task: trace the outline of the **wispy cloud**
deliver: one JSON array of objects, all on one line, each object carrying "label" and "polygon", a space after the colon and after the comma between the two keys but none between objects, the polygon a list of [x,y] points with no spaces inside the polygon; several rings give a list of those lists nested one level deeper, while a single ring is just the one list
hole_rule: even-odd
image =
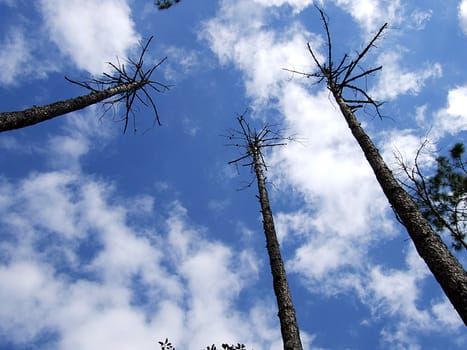
[{"label": "wispy cloud", "polygon": [[[269,7],[276,7],[287,6],[293,9],[294,12],[297,13],[316,2],[317,1],[309,0],[270,0],[272,1],[264,0],[254,0],[254,2],[255,2],[262,5],[260,6]],[[318,3],[322,3],[324,1],[318,1]]]},{"label": "wispy cloud", "polygon": [[18,77],[25,74],[24,70],[25,66],[28,66],[32,58],[29,45],[26,40],[22,31],[20,28],[12,28],[7,34],[0,44],[1,49],[0,52],[0,65],[2,68],[0,71],[0,83],[6,85],[14,85],[17,81]]},{"label": "wispy cloud", "polygon": [[458,14],[461,28],[466,35],[467,35],[467,0],[461,0],[459,4],[458,10]]},{"label": "wispy cloud", "polygon": [[55,167],[62,169],[72,169],[76,171],[80,169],[80,164],[81,158],[88,154],[92,147],[96,151],[106,146],[119,132],[122,124],[120,123],[112,123],[112,113],[118,113],[118,107],[116,111],[111,109],[104,115],[105,108],[101,105],[93,105],[82,111],[72,113],[64,117],[61,132],[51,135],[47,142],[47,147],[41,149],[50,164]]},{"label": "wispy cloud", "polygon": [[410,17],[413,23],[408,25],[411,27],[417,30],[421,30],[425,28],[426,23],[430,20],[434,12],[430,9],[426,9],[424,10],[420,9],[416,9],[411,13]]},{"label": "wispy cloud", "polygon": [[403,66],[401,53],[394,52],[385,52],[380,55],[376,63],[383,66],[382,72],[378,75],[378,79],[376,83],[371,89],[370,94],[381,101],[392,100],[401,95],[409,93],[415,95],[419,93],[424,86],[426,80],[441,77],[442,73],[442,69],[440,63],[425,64],[425,68],[412,71]]}]

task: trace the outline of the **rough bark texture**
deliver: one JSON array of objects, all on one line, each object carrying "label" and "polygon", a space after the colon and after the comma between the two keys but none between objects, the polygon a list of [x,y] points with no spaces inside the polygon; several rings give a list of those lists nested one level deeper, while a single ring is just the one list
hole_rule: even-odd
[{"label": "rough bark texture", "polygon": [[145,80],[128,83],[124,83],[104,90],[92,92],[86,95],[62,101],[57,102],[47,105],[33,107],[22,111],[8,112],[4,112],[0,113],[0,132],[26,127],[75,111],[82,109],[89,106],[103,101],[113,96],[140,88],[150,82]]},{"label": "rough bark texture", "polygon": [[278,314],[280,321],[284,350],[302,350],[302,347],[296,315],[292,301],[285,270],[275,229],[272,213],[269,202],[262,166],[259,147],[253,146],[252,152],[258,187],[260,201],[263,219],[263,225],[266,238],[268,255],[269,255],[271,270],[273,278],[273,285],[279,310]]},{"label": "rough bark texture", "polygon": [[410,196],[399,184],[381,156],[378,150],[363,129],[350,108],[339,93],[337,87],[331,83],[329,87],[353,135],[359,144],[388,200],[406,228],[420,256],[425,262],[466,325],[467,325],[467,273],[457,259],[452,254],[441,238],[431,227],[420,212]]}]

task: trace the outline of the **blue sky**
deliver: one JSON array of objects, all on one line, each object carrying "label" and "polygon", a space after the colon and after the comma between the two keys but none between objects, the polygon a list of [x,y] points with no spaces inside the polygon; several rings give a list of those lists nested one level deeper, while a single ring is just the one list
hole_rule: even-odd
[{"label": "blue sky", "polygon": [[[212,343],[245,343],[249,349],[281,349],[281,339],[255,186],[238,191],[253,179],[249,169],[226,164],[240,155],[238,150],[224,146],[226,130],[236,127],[235,117],[247,110],[252,125],[277,124],[299,140],[267,152],[270,197],[305,349],[466,349],[465,327],[414,250],[404,229],[398,224],[372,173],[325,87],[287,72],[282,68],[313,72],[315,67],[307,50],[307,41],[323,56],[323,28],[314,4],[322,6],[329,16],[336,54],[359,50],[385,21],[390,27],[364,63],[368,67],[383,64],[383,71],[368,80],[368,91],[385,102],[382,111],[386,118],[380,120],[370,111],[358,115],[394,172],[399,173],[395,154],[410,162],[425,137],[432,141],[420,160],[429,174],[437,152],[445,153],[454,143],[465,140],[467,125],[467,71],[467,2],[356,0],[260,0],[184,1],[167,11],[157,11],[150,0],[42,0],[38,1],[0,0],[0,98],[2,111],[17,110],[87,93],[63,80],[64,75],[80,80],[103,72],[109,60],[138,55],[138,42],[155,35],[146,60],[150,65],[167,56],[167,60],[155,73],[155,79],[173,86],[169,92],[154,95],[163,126],[152,128],[153,114],[141,105],[136,111],[136,130],[121,134],[124,126],[95,106],[39,125],[0,134],[0,349],[158,349],[157,341],[169,337],[179,349],[200,349]],[[457,256],[466,265],[465,252]]]}]

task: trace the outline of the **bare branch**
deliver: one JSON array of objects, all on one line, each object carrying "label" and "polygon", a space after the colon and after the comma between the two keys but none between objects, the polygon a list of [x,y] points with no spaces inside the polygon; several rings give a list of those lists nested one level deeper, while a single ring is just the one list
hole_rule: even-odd
[{"label": "bare branch", "polygon": [[[326,37],[327,35],[328,55],[328,61],[327,63],[328,67],[328,71],[331,72],[333,71],[332,52],[332,43],[329,29],[328,25],[329,19],[322,9],[316,6],[317,9],[319,10],[322,21],[325,27]],[[326,65],[324,65],[324,69],[326,69]],[[325,73],[323,70],[323,74]]]},{"label": "bare branch", "polygon": [[374,44],[378,38],[382,35],[383,31],[387,28],[388,24],[389,23],[384,23],[382,27],[378,30],[377,34],[373,37],[369,44],[363,49],[356,59],[356,60],[352,61],[352,62],[347,70],[345,75],[342,81],[344,82],[348,80],[354,69],[367,53]]},{"label": "bare branch", "polygon": [[[327,62],[322,63],[318,60],[317,56],[313,50],[310,43],[307,43],[307,47],[319,71],[314,73],[308,73],[290,69],[283,69],[295,74],[299,74],[309,78],[313,77],[317,79],[316,84],[320,83],[324,80],[326,80],[328,88],[337,92],[342,95],[347,90],[351,90],[359,95],[363,95],[366,99],[357,98],[352,101],[357,105],[348,106],[354,111],[362,107],[366,104],[371,104],[375,109],[378,116],[382,118],[379,108],[382,104],[372,99],[365,90],[350,83],[354,83],[365,77],[382,69],[382,66],[377,67],[366,70],[358,74],[354,74],[355,69],[359,64],[370,49],[375,46],[375,43],[380,37],[389,24],[385,23],[383,25],[361,52],[357,53],[357,56],[348,63],[350,55],[346,54],[340,59],[338,66],[334,68],[332,41],[329,26],[329,19],[322,9],[317,7],[323,24],[327,42]],[[351,102],[348,98],[346,101]]]},{"label": "bare branch", "polygon": [[[228,146],[232,146],[243,149],[241,156],[228,162],[228,164],[236,164],[246,159],[250,159],[251,161],[254,152],[259,152],[262,165],[266,169],[268,169],[261,150],[264,148],[269,148],[288,145],[286,141],[293,141],[292,137],[283,137],[281,130],[276,131],[272,130],[272,126],[269,124],[265,124],[259,131],[255,128],[252,128],[246,120],[243,114],[236,118],[241,128],[237,130],[231,130],[225,137],[234,142],[225,144]],[[249,162],[241,165],[253,167],[253,161]]]},{"label": "bare branch", "polygon": [[382,66],[380,66],[375,68],[367,70],[364,72],[360,74],[356,75],[352,77],[347,80],[345,80],[340,84],[346,86],[352,81],[357,80],[365,76],[380,70],[382,69]]},{"label": "bare branch", "polygon": [[136,60],[130,58],[126,59],[131,71],[128,71],[124,63],[120,63],[120,61],[117,57],[117,63],[107,62],[112,68],[112,73],[103,73],[102,79],[93,79],[87,82],[81,82],[66,78],[68,81],[96,92],[101,86],[118,84],[139,81],[145,83],[138,89],[127,91],[120,98],[105,102],[108,104],[112,104],[124,101],[125,106],[124,119],[124,127],[123,132],[125,133],[129,125],[130,115],[133,120],[134,131],[136,131],[136,119],[133,111],[133,107],[136,100],[146,106],[151,106],[155,116],[153,126],[157,124],[161,125],[159,113],[153,98],[148,90],[149,88],[159,93],[163,93],[171,88],[169,86],[160,82],[151,80],[152,73],[167,59],[164,58],[147,70],[144,69],[144,57],[153,38],[152,35],[142,47],[140,54]]}]

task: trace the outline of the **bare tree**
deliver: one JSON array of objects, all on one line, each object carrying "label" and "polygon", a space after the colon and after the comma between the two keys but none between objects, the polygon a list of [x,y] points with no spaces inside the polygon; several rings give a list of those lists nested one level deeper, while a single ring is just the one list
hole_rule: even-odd
[{"label": "bare tree", "polygon": [[112,68],[112,73],[106,73],[100,78],[82,82],[66,78],[70,82],[91,91],[89,94],[41,106],[35,106],[26,110],[10,112],[0,112],[0,132],[17,129],[33,125],[104,101],[107,107],[105,112],[122,101],[125,109],[124,122],[124,133],[127,128],[131,116],[135,122],[133,108],[136,101],[152,108],[155,114],[155,122],[160,123],[159,115],[150,91],[163,92],[169,89],[169,86],[153,80],[151,77],[154,71],[164,62],[165,58],[155,65],[146,69],[143,58],[151,41],[152,36],[142,48],[140,55],[137,60],[128,59],[126,67],[124,63],[108,63]]},{"label": "bare tree", "polygon": [[241,157],[229,162],[229,164],[235,164],[246,159],[248,162],[244,166],[250,167],[256,176],[262,215],[263,219],[263,226],[267,244],[267,248],[273,280],[273,286],[279,310],[278,314],[280,321],[284,350],[301,350],[302,346],[295,310],[292,300],[284,265],[281,255],[279,243],[277,237],[271,208],[269,202],[268,194],[266,186],[266,178],[263,170],[267,170],[266,162],[262,153],[263,148],[285,145],[285,138],[278,133],[271,130],[268,125],[264,126],[261,130],[251,129],[249,125],[245,120],[243,116],[237,118],[241,129],[237,131],[233,130],[228,137],[232,141],[231,145],[242,147],[244,151]]},{"label": "bare tree", "polygon": [[324,25],[327,39],[327,62],[323,63],[319,61],[310,44],[306,45],[318,69],[315,73],[292,72],[301,74],[308,77],[315,77],[319,82],[325,81],[343,116],[354,137],[360,146],[390,204],[411,238],[420,257],[424,260],[452,304],[467,326],[467,274],[463,267],[423,216],[409,194],[402,188],[385,162],[371,139],[362,127],[354,113],[365,106],[373,106],[377,114],[381,117],[379,109],[381,103],[375,100],[366,92],[364,88],[358,85],[358,81],[382,69],[382,66],[364,70],[360,68],[360,63],[387,27],[387,22],[383,25],[365,48],[352,59],[346,54],[335,64],[333,57],[332,42],[327,18],[323,11],[319,9],[320,14]]}]

